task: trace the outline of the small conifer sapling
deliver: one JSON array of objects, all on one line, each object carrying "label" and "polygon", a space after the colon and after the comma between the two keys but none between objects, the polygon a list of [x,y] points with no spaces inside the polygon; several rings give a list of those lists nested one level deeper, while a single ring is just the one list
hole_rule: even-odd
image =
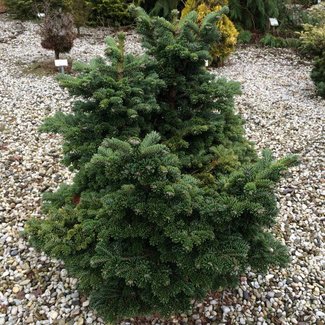
[{"label": "small conifer sapling", "polygon": [[81,35],[80,31],[81,27],[85,26],[88,20],[90,13],[90,7],[86,0],[65,0],[65,5],[67,9],[71,14],[73,17],[75,28],[76,26],[78,36],[80,36]]},{"label": "small conifer sapling", "polygon": [[40,31],[41,39],[41,43],[42,47],[49,50],[53,50],[55,54],[55,59],[60,59],[60,53],[69,53],[73,45],[74,40],[76,37],[74,30],[74,24],[72,16],[68,13],[63,12],[61,9],[56,10],[52,9],[47,11],[44,19],[41,24]]}]

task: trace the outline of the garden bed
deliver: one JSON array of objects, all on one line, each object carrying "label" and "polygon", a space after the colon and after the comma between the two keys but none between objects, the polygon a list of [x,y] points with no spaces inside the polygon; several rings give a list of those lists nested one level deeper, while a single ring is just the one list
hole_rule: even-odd
[{"label": "garden bed", "polygon": [[[277,191],[280,209],[280,215],[273,231],[288,246],[292,260],[288,269],[274,269],[264,276],[249,272],[241,277],[241,285],[236,289],[210,295],[204,302],[198,302],[192,314],[175,317],[174,324],[181,320],[198,324],[324,324],[325,313],[321,310],[325,302],[324,225],[325,220],[323,204],[325,191],[321,171],[324,164],[324,144],[322,140],[325,101],[315,96],[315,90],[309,75],[312,67],[290,51],[247,47],[236,52],[225,66],[212,71],[217,75],[240,81],[244,93],[237,98],[238,111],[245,117],[247,137],[256,143],[258,150],[269,147],[277,158],[290,153],[300,154],[302,164],[290,169],[290,176],[282,181]],[[62,264],[34,250],[21,235],[26,220],[33,216],[42,217],[40,210],[41,196],[44,191],[55,189],[60,183],[71,179],[71,173],[60,164],[61,152],[61,140],[59,136],[39,133],[37,129],[45,117],[57,111],[69,111],[72,101],[66,91],[62,90],[52,76],[42,76],[25,73],[26,69],[36,62],[50,60],[54,54],[41,48],[36,25],[28,22],[22,26],[2,15],[0,19],[0,38],[4,40],[0,45],[0,176],[1,183],[0,196],[0,324],[104,324],[88,306],[88,299],[76,290],[76,280],[69,277]],[[76,41],[76,45],[68,57],[74,60],[88,60],[97,55],[103,55],[105,37],[112,32],[108,29],[86,29],[86,35]],[[131,31],[127,37],[127,48],[134,53],[141,52],[137,36]],[[155,318],[152,322],[161,324],[162,320]]]}]

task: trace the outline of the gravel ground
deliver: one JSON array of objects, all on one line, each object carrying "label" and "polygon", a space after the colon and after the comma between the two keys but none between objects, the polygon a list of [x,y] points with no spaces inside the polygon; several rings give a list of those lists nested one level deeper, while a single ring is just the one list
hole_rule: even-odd
[{"label": "gravel ground", "polygon": [[[259,275],[248,271],[238,288],[209,296],[204,302],[197,304],[192,314],[185,314],[164,323],[180,323],[186,321],[192,324],[276,324],[325,325],[325,282],[324,208],[321,204],[325,194],[324,181],[324,140],[322,136],[325,101],[315,97],[313,85],[309,77],[310,63],[302,61],[290,51],[282,50],[246,48],[237,51],[225,67],[212,71],[218,75],[240,81],[243,87],[243,95],[237,98],[237,107],[246,120],[247,136],[256,143],[258,150],[269,146],[277,158],[289,153],[298,153],[301,157],[301,164],[291,169],[290,176],[282,181],[277,190],[280,209],[278,222],[274,229],[277,235],[289,248],[293,260],[287,269],[271,269],[267,275]],[[60,164],[60,136],[39,133],[37,129],[45,117],[58,110],[69,111],[72,100],[64,90],[60,89],[52,77],[44,77],[27,74],[24,70],[32,63],[52,59],[52,53],[41,48],[36,24],[11,22],[4,14],[0,18],[0,256],[0,324],[104,324],[88,306],[90,301],[76,290],[76,280],[69,277],[62,263],[37,252],[20,236],[25,221],[32,216],[41,216],[40,210],[41,196],[44,191],[56,188],[61,182],[70,180],[72,174]],[[86,60],[96,55],[103,55],[103,38],[113,31],[106,29],[86,29],[86,35],[76,41],[76,45],[68,57],[73,59]],[[139,53],[141,49],[134,34],[130,33],[127,38],[127,50]],[[151,320],[153,324],[163,324],[162,320]]]}]

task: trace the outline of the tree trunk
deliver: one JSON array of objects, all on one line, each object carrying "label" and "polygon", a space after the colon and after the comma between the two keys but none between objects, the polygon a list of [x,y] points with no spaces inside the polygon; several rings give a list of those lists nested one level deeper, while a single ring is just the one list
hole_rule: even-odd
[{"label": "tree trunk", "polygon": [[60,55],[60,52],[57,50],[55,50],[55,59],[58,60]]}]

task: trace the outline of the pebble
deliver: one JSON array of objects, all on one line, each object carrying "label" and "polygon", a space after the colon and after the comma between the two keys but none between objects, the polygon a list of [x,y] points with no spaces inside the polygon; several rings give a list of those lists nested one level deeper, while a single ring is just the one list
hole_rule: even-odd
[{"label": "pebble", "polygon": [[55,311],[51,311],[49,315],[51,319],[56,319],[58,316],[59,315],[58,312]]},{"label": "pebble", "polygon": [[20,287],[16,286],[14,287],[13,287],[12,291],[14,292],[12,293],[16,293],[15,294],[19,292],[21,290]]}]

